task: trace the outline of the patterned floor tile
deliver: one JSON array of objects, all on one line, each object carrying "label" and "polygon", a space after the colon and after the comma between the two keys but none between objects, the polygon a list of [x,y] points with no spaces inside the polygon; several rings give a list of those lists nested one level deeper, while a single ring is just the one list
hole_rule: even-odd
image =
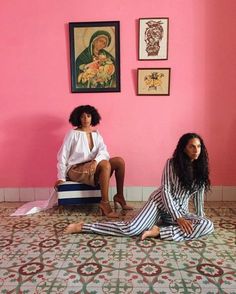
[{"label": "patterned floor tile", "polygon": [[[196,240],[183,242],[169,242],[156,239],[149,239],[142,241],[137,237],[115,237],[90,234],[82,234],[64,235],[63,230],[69,223],[83,220],[87,222],[106,221],[105,217],[97,216],[97,205],[73,207],[57,207],[31,216],[9,217],[19,204],[0,204],[0,213],[1,217],[0,230],[0,293],[12,294],[53,293],[101,294],[106,293],[142,294],[156,293],[160,294],[181,293],[235,294],[236,284],[236,203],[217,203],[211,202],[206,204],[206,213],[214,222],[215,230],[213,234]],[[127,220],[138,211],[143,203],[135,203],[135,209],[120,217]]]},{"label": "patterned floor tile", "polygon": [[114,269],[114,267],[107,266],[103,266],[95,262],[89,261],[84,263],[78,264],[72,264],[68,263],[68,267],[64,267],[64,269],[60,271],[57,278],[61,280],[67,281],[67,285],[70,287],[77,287],[81,289],[84,288],[86,290],[87,286],[95,288],[102,288],[103,284],[107,283],[111,280],[117,280],[119,275],[118,270]]},{"label": "patterned floor tile", "polygon": [[198,265],[195,269],[190,270],[181,272],[183,284],[187,282],[185,281],[190,281],[197,285],[199,289],[200,293],[205,293],[206,291],[211,289],[218,292],[216,293],[227,293],[231,291],[235,291],[236,287],[236,275],[232,271],[229,273],[224,272],[224,269],[212,263],[203,263]]}]

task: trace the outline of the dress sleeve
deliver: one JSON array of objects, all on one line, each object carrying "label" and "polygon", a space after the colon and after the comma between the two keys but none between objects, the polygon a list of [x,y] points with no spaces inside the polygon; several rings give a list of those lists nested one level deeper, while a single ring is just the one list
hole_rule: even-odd
[{"label": "dress sleeve", "polygon": [[62,145],[57,155],[57,179],[60,180],[66,180],[66,175],[68,163],[68,159],[70,155],[70,151],[73,137],[72,134],[72,132],[68,132],[65,137]]},{"label": "dress sleeve", "polygon": [[175,204],[172,193],[172,186],[176,184],[177,184],[177,180],[173,173],[173,166],[170,159],[168,159],[163,172],[162,179],[162,191],[161,196],[162,194],[162,200],[165,207],[167,211],[172,217],[175,220],[181,217],[182,217],[182,215],[178,210]]},{"label": "dress sleeve", "polygon": [[195,210],[197,215],[199,216],[203,216],[205,215],[204,212],[204,193],[205,189],[203,188],[198,191],[197,190],[196,196],[195,194],[193,198]]},{"label": "dress sleeve", "polygon": [[98,151],[96,156],[94,160],[98,163],[103,160],[109,160],[110,158],[109,154],[107,150],[107,148],[105,144],[101,135],[97,132],[98,134]]}]

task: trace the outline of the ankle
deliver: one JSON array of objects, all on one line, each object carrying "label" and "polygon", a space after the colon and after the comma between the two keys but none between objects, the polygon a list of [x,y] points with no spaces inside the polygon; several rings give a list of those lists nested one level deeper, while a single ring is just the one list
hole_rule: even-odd
[{"label": "ankle", "polygon": [[101,203],[107,204],[111,203],[107,200],[101,200]]},{"label": "ankle", "polygon": [[114,196],[114,198],[124,199],[124,195],[122,194],[116,193]]},{"label": "ankle", "polygon": [[108,217],[115,218],[117,218],[119,215],[117,213],[113,212],[112,208],[109,202],[110,201],[101,201],[99,205],[102,215],[104,215]]},{"label": "ankle", "polygon": [[112,210],[111,207],[110,202],[108,201],[103,201],[103,199],[100,203],[100,206],[104,207],[107,211],[108,208],[108,210]]},{"label": "ankle", "polygon": [[118,200],[118,201],[126,204],[126,202],[123,194],[117,194],[119,193],[115,194],[113,198],[114,200]]}]

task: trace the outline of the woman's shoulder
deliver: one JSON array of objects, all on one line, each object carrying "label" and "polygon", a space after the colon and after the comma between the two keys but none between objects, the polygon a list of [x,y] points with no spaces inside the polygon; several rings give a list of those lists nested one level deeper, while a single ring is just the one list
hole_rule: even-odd
[{"label": "woman's shoulder", "polygon": [[101,143],[102,141],[104,144],[104,140],[103,137],[98,130],[94,130],[93,135],[93,137],[96,141]]},{"label": "woman's shoulder", "polygon": [[100,135],[100,132],[96,129],[95,128],[92,132],[93,134]]},{"label": "woman's shoulder", "polygon": [[173,158],[169,158],[166,160],[166,164],[170,164],[173,165]]},{"label": "woman's shoulder", "polygon": [[96,129],[97,130],[93,130],[92,132],[95,137],[100,138],[102,137],[99,131]]},{"label": "woman's shoulder", "polygon": [[[75,129],[73,129],[68,132],[71,136],[77,137],[82,136],[85,134],[86,134],[88,133],[78,128]],[[95,136],[101,136],[98,130],[92,130],[92,131],[91,133]]]},{"label": "woman's shoulder", "polygon": [[168,158],[166,161],[165,165],[165,169],[173,169],[173,158]]},{"label": "woman's shoulder", "polygon": [[67,137],[71,137],[71,138],[80,136],[80,132],[81,133],[78,129],[71,129],[67,131],[66,136]]},{"label": "woman's shoulder", "polygon": [[66,133],[73,135],[80,133],[79,132],[79,130],[77,129],[71,129]]}]

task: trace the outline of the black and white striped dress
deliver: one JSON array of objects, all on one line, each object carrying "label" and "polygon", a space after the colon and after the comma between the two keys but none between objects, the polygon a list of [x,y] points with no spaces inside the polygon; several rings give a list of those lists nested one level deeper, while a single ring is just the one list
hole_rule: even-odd
[{"label": "black and white striped dress", "polygon": [[[204,217],[203,207],[204,201],[204,187],[200,190],[190,192],[182,189],[178,178],[174,172],[173,167],[172,160],[168,159],[163,172],[161,186],[151,194],[148,201],[135,217],[128,221],[120,221],[98,222],[91,224],[86,223],[83,226],[82,232],[102,234],[117,236],[133,236],[140,235],[142,232],[151,228],[161,220],[162,220],[164,225],[160,226],[160,237],[161,239],[178,241],[194,239],[210,233],[214,231],[213,223],[208,219]],[[180,217],[183,217],[192,221],[193,225],[193,230],[191,234],[184,233],[177,224],[176,219]],[[189,212],[188,206],[190,197],[193,197],[196,215]]]}]

